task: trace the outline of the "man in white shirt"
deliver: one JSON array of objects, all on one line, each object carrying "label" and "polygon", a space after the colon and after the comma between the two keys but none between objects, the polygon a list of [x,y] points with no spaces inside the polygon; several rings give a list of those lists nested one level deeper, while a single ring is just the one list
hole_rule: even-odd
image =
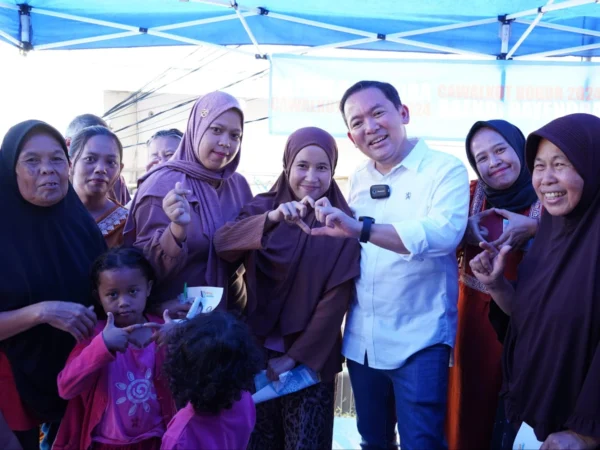
[{"label": "man in white shirt", "polygon": [[444,434],[449,356],[456,332],[458,287],[456,249],[464,234],[468,217],[469,193],[468,173],[461,161],[451,155],[430,150],[423,140],[409,140],[404,127],[409,123],[409,111],[391,84],[373,81],[362,81],[348,89],[341,100],[340,109],[347,125],[349,138],[370,159],[351,177],[349,203],[356,217],[351,217],[330,205],[325,197],[317,202],[316,217],[327,226],[311,230],[312,234],[361,239],[361,276],[356,281],[356,297],[351,305],[344,333],[343,352],[347,359],[354,395],[363,449],[397,449],[395,427],[398,422],[402,450],[446,449]]}]

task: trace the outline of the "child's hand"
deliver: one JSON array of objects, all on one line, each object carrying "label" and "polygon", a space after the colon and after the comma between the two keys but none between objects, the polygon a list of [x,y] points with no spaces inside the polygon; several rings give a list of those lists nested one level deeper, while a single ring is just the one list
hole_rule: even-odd
[{"label": "child's hand", "polygon": [[129,339],[130,333],[134,330],[142,327],[142,324],[136,324],[123,328],[116,327],[114,323],[114,318],[113,314],[109,312],[107,315],[107,322],[102,334],[105,344],[111,352],[124,352],[127,350],[129,343]]},{"label": "child's hand", "polygon": [[168,308],[163,313],[164,324],[160,324],[151,322],[145,323],[143,326],[146,328],[151,328],[155,330],[151,341],[155,341],[158,346],[162,346],[166,344],[169,332],[178,324],[172,320]]}]

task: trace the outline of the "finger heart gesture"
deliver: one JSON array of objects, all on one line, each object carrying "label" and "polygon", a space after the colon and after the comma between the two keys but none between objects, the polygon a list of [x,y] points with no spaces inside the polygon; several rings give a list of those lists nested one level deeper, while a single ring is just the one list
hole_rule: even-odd
[{"label": "finger heart gesture", "polygon": [[171,318],[169,310],[166,308],[163,314],[164,323],[162,324],[151,322],[146,323],[142,326],[145,328],[149,328],[153,330],[153,335],[151,340],[155,342],[159,346],[164,346],[167,342],[168,334],[177,323]]},{"label": "finger heart gesture", "polygon": [[315,214],[318,221],[324,225],[323,227],[315,228],[311,230],[311,236],[327,236],[341,238],[358,238],[362,225],[352,217],[341,210],[332,206],[328,198],[324,197],[315,202]]},{"label": "finger heart gesture", "polygon": [[310,236],[311,232],[311,229],[303,220],[306,216],[308,212],[308,206],[315,208],[315,201],[309,196],[305,196],[300,202],[294,201],[280,204],[276,210],[270,212],[268,215],[269,220],[274,223],[279,223],[283,221],[297,226]]},{"label": "finger heart gesture", "polygon": [[121,328],[117,327],[114,322],[114,318],[113,314],[109,312],[107,315],[107,321],[102,334],[106,347],[112,352],[125,352],[129,346],[130,340],[130,334],[135,330],[142,328],[143,324],[136,324]]},{"label": "finger heart gesture", "polygon": [[183,188],[181,183],[177,182],[174,189],[169,192],[163,199],[163,210],[171,222],[181,226],[186,226],[191,222],[190,205],[187,199],[187,195],[191,195],[191,191]]}]

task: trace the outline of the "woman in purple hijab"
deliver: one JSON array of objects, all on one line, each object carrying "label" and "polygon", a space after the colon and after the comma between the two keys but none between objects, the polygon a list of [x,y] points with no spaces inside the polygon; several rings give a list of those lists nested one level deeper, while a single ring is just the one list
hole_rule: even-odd
[{"label": "woman in purple hijab", "polygon": [[169,309],[172,314],[183,315],[188,305],[181,305],[178,296],[184,292],[184,286],[214,286],[226,288],[219,308],[238,309],[246,299],[241,277],[236,274],[237,265],[230,265],[216,256],[213,246],[213,235],[223,224],[235,218],[243,205],[253,198],[246,179],[236,172],[240,159],[244,117],[238,101],[230,95],[223,92],[212,92],[198,99],[192,109],[184,136],[177,150],[170,161],[155,168],[140,179],[140,186],[133,202],[124,232],[126,245],[132,245],[143,250],[145,255],[153,265],[158,275],[158,282],[153,292],[162,310]]},{"label": "woman in purple hijab", "polygon": [[[526,162],[532,174],[532,183],[544,209],[537,235],[531,248],[519,267],[516,285],[507,282],[503,275],[505,260],[510,247],[494,248],[488,244],[481,244],[485,250],[472,260],[471,266],[478,279],[487,286],[493,298],[503,311],[510,316],[510,325],[504,342],[502,395],[505,401],[507,417],[515,426],[521,426],[520,432],[532,427],[541,449],[596,449],[600,443],[600,118],[586,114],[573,114],[555,120],[530,135],[527,141]],[[515,445],[521,441],[518,434]]]}]

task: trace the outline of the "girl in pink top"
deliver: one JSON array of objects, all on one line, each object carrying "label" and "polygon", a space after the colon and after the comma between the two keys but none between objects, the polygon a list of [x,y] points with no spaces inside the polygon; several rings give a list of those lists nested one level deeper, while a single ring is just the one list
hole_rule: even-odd
[{"label": "girl in pink top", "polygon": [[175,407],[165,379],[161,377],[161,368],[165,358],[155,342],[161,335],[143,324],[151,322],[163,323],[160,319],[147,315],[148,299],[155,279],[152,267],[139,250],[131,248],[119,248],[108,251],[93,264],[92,276],[96,306],[100,318],[106,313],[105,321],[100,319],[93,337],[75,347],[58,379],[59,396],[70,401],[53,449],[86,450],[158,450],[167,425],[175,413]]},{"label": "girl in pink top", "polygon": [[216,311],[209,314],[202,314],[175,327],[168,335],[168,354],[164,367],[175,400],[179,406],[184,406],[171,421],[163,438],[161,450],[241,450],[247,447],[256,419],[255,407],[250,392],[254,387],[254,377],[262,367],[262,355],[246,325],[227,313]]}]

